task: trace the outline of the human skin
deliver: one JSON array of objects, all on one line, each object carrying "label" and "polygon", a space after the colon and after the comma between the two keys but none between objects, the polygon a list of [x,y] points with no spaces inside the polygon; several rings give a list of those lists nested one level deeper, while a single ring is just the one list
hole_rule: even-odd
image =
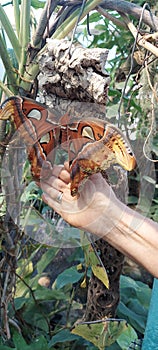
[{"label": "human skin", "polygon": [[[68,163],[65,163],[64,166],[54,166],[53,168],[52,175],[47,182],[41,182],[41,187],[43,191],[42,199],[67,221],[71,225],[96,235],[100,238],[102,238],[125,255],[132,259],[150,272],[154,277],[158,278],[158,266],[157,262],[158,250],[158,224],[143,216],[139,213],[131,209],[117,199],[112,189],[101,175],[102,174],[94,174],[85,183],[78,197],[72,197],[70,193],[70,175]],[[56,202],[60,190],[63,194],[61,203]]]}]

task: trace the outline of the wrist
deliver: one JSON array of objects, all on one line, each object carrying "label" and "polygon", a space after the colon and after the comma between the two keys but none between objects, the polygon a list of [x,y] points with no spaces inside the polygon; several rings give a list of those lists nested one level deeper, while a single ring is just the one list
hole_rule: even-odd
[{"label": "wrist", "polygon": [[120,222],[121,222],[127,208],[127,206],[118,200],[114,193],[112,189],[111,190],[108,195],[103,193],[96,193],[97,201],[97,206],[96,204],[96,200],[94,200],[95,212],[95,218],[93,215],[91,222],[84,229],[102,238],[105,237],[105,241],[108,234],[112,235],[113,233],[113,229],[117,227],[119,227]]}]

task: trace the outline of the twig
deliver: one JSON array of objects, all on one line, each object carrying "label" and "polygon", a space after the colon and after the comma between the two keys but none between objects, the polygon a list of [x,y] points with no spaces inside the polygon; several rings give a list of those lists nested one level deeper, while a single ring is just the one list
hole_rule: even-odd
[{"label": "twig", "polygon": [[158,39],[158,32],[154,32],[156,33],[145,34],[144,37],[145,39],[150,41],[154,41]]},{"label": "twig", "polygon": [[[138,29],[135,27],[126,14],[122,13],[121,14],[127,26],[133,35],[135,39],[134,44],[132,49],[131,58],[131,64],[129,72],[125,82],[121,97],[118,110],[118,125],[119,127],[120,118],[121,108],[127,85],[129,79],[132,72],[134,60],[133,59],[135,50],[137,43],[139,46],[140,38],[141,36],[141,40],[145,40],[142,38],[144,38],[140,33],[139,35],[141,24],[143,19],[143,15],[146,7],[148,7],[148,4],[145,3],[142,9],[141,15],[139,20]],[[153,45],[147,42],[145,43],[148,44],[154,48],[155,49],[157,49]],[[144,46],[146,46],[147,45],[142,46],[145,47],[148,51],[152,52],[151,50]],[[153,21],[153,16],[151,13],[151,15]],[[158,48],[157,50],[157,56],[158,54]]]},{"label": "twig", "polygon": [[[139,20],[141,16],[142,14],[142,20],[145,24],[149,25],[149,27],[155,31],[157,31],[158,29],[158,18],[154,15],[151,14],[148,9],[145,9],[143,13],[143,16],[142,13],[142,7],[134,3],[128,1],[122,0],[117,1],[111,0],[103,0],[100,5],[100,6],[106,10],[112,10],[123,13],[124,14],[125,13],[134,17],[134,18]],[[147,8],[147,3],[146,6]]]},{"label": "twig", "polygon": [[98,6],[97,5],[96,10],[106,18],[108,19],[118,26],[120,26],[126,29],[127,29],[127,25],[123,22],[110,14],[104,9],[100,6]]},{"label": "twig", "polygon": [[125,14],[122,14],[122,16],[130,31],[134,37],[136,41],[137,44],[142,47],[149,51],[157,57],[158,57],[158,48],[154,46],[154,45],[149,42],[148,42],[146,38],[149,38],[145,35],[141,35],[138,31],[138,30],[130,20]]},{"label": "twig", "polygon": [[[156,91],[156,90],[153,86],[151,82],[150,75],[149,74],[147,62],[145,60],[145,67],[148,80],[149,85],[152,91],[156,101],[158,102],[158,97]],[[154,105],[154,100],[153,103]]]},{"label": "twig", "polygon": [[9,318],[9,324],[13,326],[15,328],[16,328],[20,335],[22,333],[20,327],[19,326],[15,321],[15,320]]},{"label": "twig", "polygon": [[151,100],[151,117],[152,115],[151,121],[151,125],[150,129],[143,146],[143,153],[146,158],[150,161],[157,164],[158,160],[153,159],[149,157],[148,156],[145,149],[148,142],[152,134],[155,118],[154,104],[155,90],[151,83],[149,73],[147,74],[149,75],[147,75],[149,79],[149,84],[153,92]]},{"label": "twig", "polygon": [[121,322],[126,320],[124,319],[110,318],[104,318],[106,319],[102,319],[93,321],[84,321],[78,322],[77,321],[76,326],[78,325],[89,324],[95,324],[107,322],[116,322],[114,321]]}]

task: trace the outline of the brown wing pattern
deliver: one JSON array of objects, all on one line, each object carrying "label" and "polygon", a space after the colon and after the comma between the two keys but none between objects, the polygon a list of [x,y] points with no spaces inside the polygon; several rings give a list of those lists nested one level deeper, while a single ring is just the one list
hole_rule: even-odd
[{"label": "brown wing pattern", "polygon": [[[135,167],[136,163],[134,155],[128,142],[120,130],[113,125],[98,119],[88,119],[84,120],[74,119],[66,115],[59,119],[45,106],[28,98],[15,96],[8,99],[2,104],[0,111],[0,119],[14,121],[16,129],[18,129],[26,144],[28,156],[31,166],[31,170],[33,177],[36,181],[40,180],[42,168],[42,176],[50,177],[55,155],[55,148],[59,145],[68,151],[71,176],[71,192],[72,196],[77,195],[80,184],[87,177],[92,174],[109,168],[111,164],[118,163],[125,169],[129,171]],[[49,156],[51,152],[51,160]]]}]

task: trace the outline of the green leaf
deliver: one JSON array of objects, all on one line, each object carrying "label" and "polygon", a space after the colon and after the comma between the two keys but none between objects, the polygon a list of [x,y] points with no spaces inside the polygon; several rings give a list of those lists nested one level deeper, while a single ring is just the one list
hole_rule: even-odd
[{"label": "green leaf", "polygon": [[49,347],[47,341],[44,337],[44,336],[41,335],[39,338],[36,338],[35,342],[32,344],[30,349],[28,350],[49,350]]},{"label": "green leaf", "polygon": [[[108,288],[109,288],[109,281],[108,276],[105,269],[101,264],[98,257],[97,256],[91,245],[83,245],[83,248],[85,256],[85,260],[87,267],[90,266],[91,266],[93,272],[96,277],[100,280],[101,280],[104,285]],[[85,239],[84,235],[82,238],[82,245],[84,241],[85,242],[83,239]]]},{"label": "green leaf", "polygon": [[38,274],[41,274],[48,265],[54,258],[59,250],[60,249],[56,248],[52,247],[54,248],[48,248],[48,250],[44,253],[39,261],[38,260],[37,266]]},{"label": "green leaf", "polygon": [[83,248],[85,256],[85,261],[87,268],[88,266],[97,265],[99,262],[98,257],[96,255],[91,245],[89,243],[88,245],[84,245]]},{"label": "green leaf", "polygon": [[28,345],[25,341],[21,334],[15,332],[13,336],[13,338],[16,348],[16,350],[47,350],[49,349],[48,344],[44,336],[41,336],[35,340],[32,344]]},{"label": "green leaf", "polygon": [[8,17],[1,4],[0,5],[0,20],[1,24],[7,35],[11,43],[13,49],[14,49],[16,57],[18,62],[20,61],[20,57],[21,49],[19,42],[14,32],[14,30],[12,24],[10,22]]},{"label": "green leaf", "polygon": [[[17,89],[16,84],[17,84],[16,80],[16,76],[14,72],[13,73],[13,68],[12,63],[9,56],[6,46],[2,38],[1,33],[0,35],[0,56],[2,60],[3,64],[7,74],[7,76],[12,87],[14,87],[14,91],[13,89],[11,89],[15,92],[13,93],[17,93]],[[2,83],[1,82],[1,87],[3,87]]]},{"label": "green leaf", "polygon": [[83,277],[83,273],[79,273],[77,270],[77,266],[73,266],[69,268],[64,270],[61,274],[60,273],[54,283],[55,287],[58,289],[60,289],[64,287],[65,285],[70,284],[76,283]]},{"label": "green leaf", "polygon": [[64,343],[68,341],[70,342],[76,340],[80,339],[79,338],[78,336],[71,333],[70,332],[68,329],[63,329],[54,336],[52,338],[50,342],[49,343],[49,348],[54,345],[58,343]]},{"label": "green leaf", "polygon": [[26,350],[26,349],[28,350],[28,345],[26,343],[24,339],[21,334],[20,334],[17,332],[15,332],[13,336],[13,340],[17,350],[24,349],[22,350]]},{"label": "green leaf", "polygon": [[14,304],[15,310],[20,310],[25,304],[26,303],[28,302],[28,298],[22,297],[18,297],[14,299]]},{"label": "green leaf", "polygon": [[126,321],[119,321],[115,320],[117,321],[111,321],[94,323],[90,323],[86,324],[87,323],[81,323],[76,325],[71,332],[72,334],[76,334],[91,342],[101,350],[104,350],[106,346],[109,346],[116,341],[116,340],[119,336],[127,327]]},{"label": "green leaf", "polygon": [[126,319],[133,327],[141,333],[144,333],[146,324],[149,307],[151,296],[151,290],[148,285],[145,284],[139,281],[135,281],[131,278],[126,276],[121,276],[120,281],[121,302],[120,302],[118,307],[117,312],[118,317],[122,317]]},{"label": "green leaf", "polygon": [[7,48],[8,53],[11,60],[12,64],[14,68],[18,69],[18,62],[15,55],[14,49],[10,48]]},{"label": "green leaf", "polygon": [[121,301],[120,303],[117,310],[117,314],[119,317],[123,317],[126,318],[127,322],[128,322],[137,330],[141,333],[144,334],[146,323],[147,317],[145,317],[141,315],[134,312],[123,303]]},{"label": "green leaf", "polygon": [[45,332],[46,333],[48,333],[49,329],[47,319],[47,311],[44,304],[42,305],[35,304],[35,302],[33,301],[28,301],[22,313],[23,318],[26,323],[30,325],[34,331],[34,333],[36,329],[39,329]]},{"label": "green leaf", "polygon": [[102,281],[102,283],[107,287],[105,288],[109,288],[109,281],[108,276],[106,272],[105,268],[104,268],[101,266],[96,265],[92,265],[92,270],[94,274],[98,279]]},{"label": "green leaf", "polygon": [[127,276],[123,276],[123,274],[120,279],[120,283],[121,297],[123,297],[123,293],[126,297],[131,298],[137,298],[144,307],[149,308],[149,306],[151,298],[151,294],[152,292],[150,287],[146,284],[140,281],[136,281],[131,278]]},{"label": "green leaf", "polygon": [[[101,20],[102,17],[101,16],[98,12],[96,12],[92,13],[89,17],[89,23],[91,23],[96,22],[96,23]],[[87,23],[87,18],[82,24],[86,25]]]},{"label": "green leaf", "polygon": [[133,328],[129,325],[128,326],[122,333],[119,337],[118,336],[117,342],[122,350],[127,350],[130,345],[132,341],[134,341],[138,338],[137,334]]},{"label": "green leaf", "polygon": [[43,8],[44,8],[46,1],[45,0],[41,1],[43,0],[31,0],[31,6],[36,9]]},{"label": "green leaf", "polygon": [[45,287],[38,285],[38,287],[34,292],[35,299],[38,300],[42,301],[49,300],[54,300],[52,299],[59,300],[63,300],[67,299],[67,296],[62,292],[58,290],[50,290],[45,288]]}]

